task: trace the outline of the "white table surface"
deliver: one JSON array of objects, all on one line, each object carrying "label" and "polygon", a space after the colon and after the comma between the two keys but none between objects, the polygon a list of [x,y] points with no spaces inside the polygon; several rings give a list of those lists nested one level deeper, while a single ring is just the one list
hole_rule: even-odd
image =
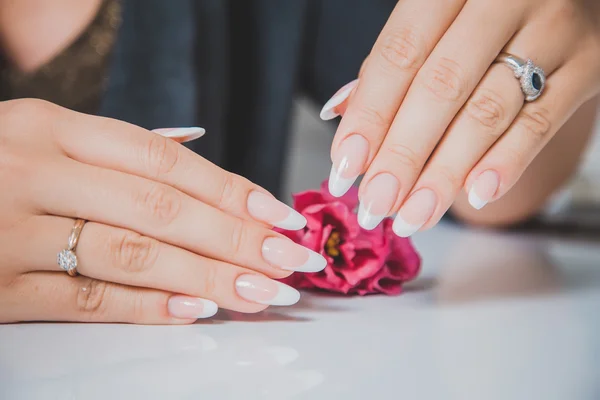
[{"label": "white table surface", "polygon": [[362,399],[495,399],[560,400],[600,399],[600,245],[587,242],[486,233],[443,226],[414,238],[425,262],[422,274],[400,297],[347,298],[305,294],[297,307],[272,309],[263,313],[249,316],[221,313],[215,321],[180,327],[66,324],[28,324],[0,326],[0,399]]}]

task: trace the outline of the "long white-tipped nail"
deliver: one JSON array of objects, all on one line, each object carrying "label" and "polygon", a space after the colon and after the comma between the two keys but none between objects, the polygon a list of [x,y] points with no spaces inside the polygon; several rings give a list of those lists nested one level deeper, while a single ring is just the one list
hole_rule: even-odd
[{"label": "long white-tipped nail", "polygon": [[394,232],[397,236],[405,238],[410,236],[417,232],[421,228],[423,224],[419,225],[415,225],[407,223],[400,215],[397,215],[392,226]]},{"label": "long white-tipped nail", "polygon": [[477,210],[481,209],[488,204],[491,199],[496,195],[500,185],[500,178],[498,173],[492,170],[486,170],[478,176],[468,193],[468,200],[471,206]]},{"label": "long white-tipped nail", "polygon": [[353,134],[342,141],[333,155],[333,164],[331,170],[328,185],[329,191],[333,197],[341,197],[347,192],[362,172],[368,158],[369,144],[367,140],[362,136],[357,134]]},{"label": "long white-tipped nail", "polygon": [[187,319],[195,319],[208,318],[213,316],[218,312],[218,307],[216,303],[210,300],[180,295],[174,295],[168,299],[168,310],[170,315],[176,318]]},{"label": "long white-tipped nail", "polygon": [[344,195],[352,186],[358,177],[358,175],[354,177],[350,178],[343,178],[338,170],[333,165],[330,172],[328,184],[328,188],[331,195],[335,197],[340,197]]},{"label": "long white-tipped nail", "polygon": [[479,210],[483,208],[488,202],[483,200],[478,196],[473,187],[472,187],[469,192],[468,196],[468,200],[471,206],[477,210]]},{"label": "long white-tipped nail", "polygon": [[246,274],[238,277],[235,283],[236,289],[239,295],[247,300],[261,304],[279,306],[287,306],[292,305],[298,302],[300,298],[300,293],[295,289],[278,281],[272,280],[260,275]]},{"label": "long white-tipped nail", "polygon": [[363,203],[360,203],[357,216],[358,222],[361,227],[366,230],[372,230],[376,228],[383,220],[387,216],[383,215],[375,215],[370,213],[366,208]]},{"label": "long white-tipped nail", "polygon": [[319,254],[287,239],[271,237],[264,240],[262,248],[263,257],[271,264],[282,269],[299,272],[318,272],[326,268],[327,262],[325,258]]},{"label": "long white-tipped nail", "polygon": [[355,80],[345,85],[334,94],[327,102],[322,109],[320,113],[320,118],[325,121],[333,119],[341,115],[335,109],[346,100],[358,83],[358,79]]},{"label": "long white-tipped nail", "polygon": [[249,195],[247,201],[247,207],[248,211],[252,217],[258,220],[266,222],[281,229],[292,230],[298,230],[305,227],[307,222],[305,217],[290,207],[279,201],[271,195],[257,191],[252,191]]},{"label": "long white-tipped nail", "polygon": [[302,229],[306,226],[307,222],[306,218],[302,215],[289,207],[290,211],[287,217],[283,220],[274,223],[273,225],[279,228],[287,230],[298,230]]},{"label": "long white-tipped nail", "polygon": [[164,137],[173,139],[181,143],[188,142],[197,139],[201,137],[205,134],[205,129],[198,127],[184,127],[180,128],[160,128],[152,130],[154,132],[159,134]]},{"label": "long white-tipped nail", "polygon": [[411,195],[399,211],[395,218],[392,228],[396,235],[400,237],[409,237],[415,233],[424,226],[426,222],[430,220],[434,213],[437,206],[437,196],[433,190],[426,188],[418,190]]},{"label": "long white-tipped nail", "polygon": [[368,182],[361,197],[358,214],[358,221],[360,226],[364,229],[371,230],[377,227],[381,222],[390,212],[397,198],[400,186],[398,179],[393,175],[389,173],[379,173]]}]

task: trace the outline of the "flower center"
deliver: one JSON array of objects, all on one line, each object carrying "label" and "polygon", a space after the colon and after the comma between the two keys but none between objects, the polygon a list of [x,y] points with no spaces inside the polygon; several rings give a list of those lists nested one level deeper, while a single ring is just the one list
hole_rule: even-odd
[{"label": "flower center", "polygon": [[340,233],[334,230],[330,235],[325,245],[325,252],[330,256],[334,258],[338,257],[340,254],[340,250],[339,246],[341,242]]}]

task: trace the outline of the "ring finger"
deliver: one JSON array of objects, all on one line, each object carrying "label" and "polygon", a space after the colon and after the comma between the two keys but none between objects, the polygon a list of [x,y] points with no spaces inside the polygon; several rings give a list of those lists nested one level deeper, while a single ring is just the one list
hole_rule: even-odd
[{"label": "ring finger", "polygon": [[[101,281],[118,283],[123,285],[156,289],[213,301],[220,307],[242,312],[257,312],[269,305],[292,305],[300,298],[297,291],[279,282],[272,280],[261,274],[236,265],[210,259],[138,234],[131,231],[88,221],[84,226],[76,249],[78,272],[82,275]],[[35,235],[29,235],[27,240],[17,240],[24,246],[18,252],[24,255],[20,267],[25,270],[62,271],[56,262],[56,255],[66,247],[68,235],[74,222],[71,218],[40,216],[30,220],[15,237],[21,237],[28,232],[35,231]]]}]

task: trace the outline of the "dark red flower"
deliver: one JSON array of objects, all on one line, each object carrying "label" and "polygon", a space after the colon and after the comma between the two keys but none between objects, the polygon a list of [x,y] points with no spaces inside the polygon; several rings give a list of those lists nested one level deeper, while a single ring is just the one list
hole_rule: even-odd
[{"label": "dark red flower", "polygon": [[323,255],[328,260],[328,265],[323,271],[316,273],[296,273],[281,281],[300,289],[309,289],[316,288],[338,293],[363,295],[373,293],[400,294],[403,283],[415,278],[419,271],[421,261],[410,240],[396,236],[392,230],[392,220],[386,219],[372,231],[363,230],[358,224],[355,209],[358,205],[358,188],[352,187],[347,194],[339,199],[329,195],[326,180],[319,191],[306,191],[294,195],[294,208],[307,218],[307,226],[301,231],[279,231],[294,241]]}]

